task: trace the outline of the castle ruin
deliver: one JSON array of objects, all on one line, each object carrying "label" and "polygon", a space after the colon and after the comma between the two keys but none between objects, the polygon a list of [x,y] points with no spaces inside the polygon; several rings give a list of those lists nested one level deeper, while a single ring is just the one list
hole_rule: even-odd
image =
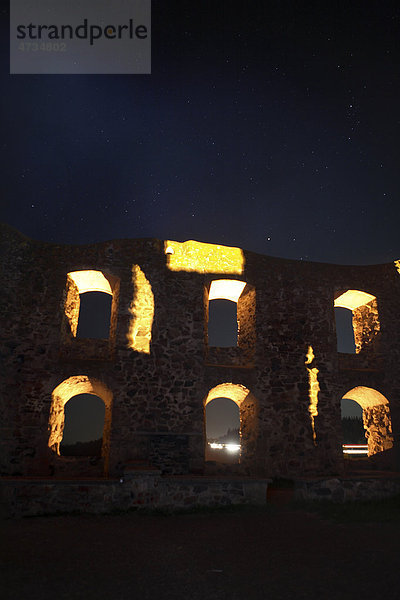
[{"label": "castle ruin", "polygon": [[[79,246],[50,244],[31,240],[6,225],[1,228],[2,283],[2,370],[0,462],[3,477],[122,479],[135,464],[158,471],[161,477],[206,476],[220,472],[205,460],[205,406],[216,397],[231,398],[240,409],[240,457],[233,473],[243,478],[330,476],[343,473],[340,399],[351,398],[362,406],[370,463],[395,471],[400,419],[400,263],[367,266],[343,266],[274,258],[230,247],[197,242],[145,239],[111,241]],[[67,457],[60,454],[67,401],[81,393],[94,394],[104,402],[105,412],[101,457]],[[111,298],[109,338],[91,339],[77,336],[82,295],[90,291],[102,292]],[[208,317],[210,302],[221,297],[237,303],[237,346],[217,347],[208,345]],[[352,311],[356,353],[337,353],[334,306],[342,306]]]}]

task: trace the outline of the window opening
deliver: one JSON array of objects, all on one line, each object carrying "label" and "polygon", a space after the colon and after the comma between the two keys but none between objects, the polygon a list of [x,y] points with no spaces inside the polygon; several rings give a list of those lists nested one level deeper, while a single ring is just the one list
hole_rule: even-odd
[{"label": "window opening", "polygon": [[237,346],[238,333],[237,314],[237,303],[230,300],[218,299],[214,299],[209,302],[208,340],[208,346],[225,347],[233,347]]},{"label": "window opening", "polygon": [[342,399],[341,404],[342,441],[343,451],[345,457],[352,456],[353,455],[359,457],[366,456],[368,453],[368,448],[363,421],[363,409],[356,401],[349,399]]},{"label": "window opening", "polygon": [[104,403],[98,396],[85,394],[80,394],[72,397],[65,405],[64,410],[65,419],[64,424],[63,437],[60,446],[60,454],[64,456],[101,456],[102,451],[103,435],[105,415],[105,407]]},{"label": "window opening", "polygon": [[[235,430],[239,430],[239,442],[240,448],[232,449],[232,453],[234,457],[232,464],[240,462],[243,465],[247,465],[251,470],[255,466],[258,431],[258,404],[256,399],[250,391],[244,386],[237,383],[226,382],[221,383],[210,389],[207,395],[204,399],[204,410],[205,454],[206,460],[211,460],[208,450],[207,437],[222,437],[230,431],[229,436],[235,439]],[[216,431],[207,426],[207,405],[217,399],[219,399],[219,403],[215,405],[217,407],[220,402],[232,401],[236,404],[238,410],[228,403],[231,416],[228,421],[223,421],[223,427]],[[236,417],[239,416],[239,424]],[[223,460],[226,462],[226,455]]]},{"label": "window opening", "polygon": [[335,307],[334,311],[335,313],[336,330],[337,340],[337,351],[341,353],[348,353],[355,354],[356,350],[354,338],[353,319],[353,315],[351,310],[343,307]]},{"label": "window opening", "polygon": [[77,337],[80,338],[109,339],[112,298],[109,294],[98,292],[87,292],[80,294],[80,302]]},{"label": "window opening", "polygon": [[[352,389],[343,396],[342,402],[351,400],[360,406],[362,413],[362,417],[363,427],[365,431],[365,439],[363,451],[364,455],[372,456],[389,449],[393,446],[393,440],[390,411],[388,401],[384,395],[372,388],[360,386]],[[347,404],[346,411],[349,412],[349,405],[354,413],[354,405]],[[349,449],[344,447],[345,454],[350,454]],[[356,454],[361,454],[361,452],[356,452]]]},{"label": "window opening", "polygon": [[[356,355],[362,352],[365,355],[371,354],[374,355],[378,349],[380,328],[377,301],[376,297],[368,293],[358,290],[350,289],[342,293],[339,292],[334,302],[335,309],[343,308],[351,311],[352,317],[352,326],[354,338],[355,351]],[[342,334],[338,334],[338,344]],[[340,340],[341,347],[344,342]],[[346,340],[346,344],[351,343]],[[347,324],[346,329],[350,328]]]},{"label": "window opening", "polygon": [[240,450],[240,411],[238,405],[231,399],[222,397],[211,400],[206,407],[206,440],[207,438],[205,458],[207,460],[231,464],[235,464],[239,462]]},{"label": "window opening", "polygon": [[[73,376],[61,382],[53,391],[48,424],[49,432],[48,446],[56,455],[60,455],[60,446],[63,440],[65,420],[65,406],[71,399],[82,394],[98,397],[104,403],[105,409],[103,421],[101,455],[104,460],[104,474],[108,475],[108,468],[111,424],[112,402],[113,397],[112,393],[102,381],[81,374]],[[65,438],[65,443],[68,438]]]},{"label": "window opening", "polygon": [[237,280],[222,279],[211,281],[208,297],[208,346],[221,347],[236,347],[238,344],[238,301],[247,283]]},{"label": "window opening", "polygon": [[119,293],[119,279],[107,273],[107,277],[101,271],[87,270],[69,272],[67,276],[67,283],[65,303],[64,307],[65,317],[63,328],[63,338],[65,343],[69,344],[73,338],[114,340],[116,327],[118,297]]}]

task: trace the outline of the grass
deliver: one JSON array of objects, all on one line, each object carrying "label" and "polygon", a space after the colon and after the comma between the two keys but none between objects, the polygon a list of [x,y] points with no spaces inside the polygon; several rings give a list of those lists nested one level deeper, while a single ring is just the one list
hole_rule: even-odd
[{"label": "grass", "polygon": [[360,501],[340,503],[335,503],[328,501],[312,501],[294,502],[292,506],[296,510],[316,513],[323,517],[337,522],[346,523],[352,522],[356,523],[377,522],[400,522],[400,495],[389,498],[365,501]]},{"label": "grass", "polygon": [[199,515],[238,514],[243,514],[259,512],[272,512],[275,508],[268,504],[263,505],[241,504],[225,504],[216,506],[199,505],[184,507],[171,507],[159,508],[148,506],[134,506],[126,509],[120,508],[115,508],[105,512],[93,513],[78,510],[64,511],[58,511],[36,515],[26,515],[22,518],[30,519],[43,518],[63,517],[65,516],[72,517],[90,517],[134,515],[133,514],[144,516],[156,516],[165,517],[179,515]]}]

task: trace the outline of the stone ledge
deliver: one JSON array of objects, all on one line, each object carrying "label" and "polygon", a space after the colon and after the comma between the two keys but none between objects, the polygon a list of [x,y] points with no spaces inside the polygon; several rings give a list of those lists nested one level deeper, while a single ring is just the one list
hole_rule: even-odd
[{"label": "stone ledge", "polygon": [[326,500],[339,503],[347,502],[372,500],[392,497],[400,494],[400,473],[390,473],[387,477],[368,475],[357,477],[332,477],[328,479],[300,480],[295,480],[294,499],[302,501],[324,501]]},{"label": "stone ledge", "polygon": [[36,516],[63,513],[85,513],[98,514],[135,509],[165,509],[169,510],[184,509],[206,506],[210,507],[243,504],[261,505],[266,503],[267,487],[271,479],[216,478],[196,476],[184,477],[162,477],[157,471],[137,472],[117,480],[95,479],[66,480],[23,478],[2,478],[0,482],[1,514],[6,517]]}]

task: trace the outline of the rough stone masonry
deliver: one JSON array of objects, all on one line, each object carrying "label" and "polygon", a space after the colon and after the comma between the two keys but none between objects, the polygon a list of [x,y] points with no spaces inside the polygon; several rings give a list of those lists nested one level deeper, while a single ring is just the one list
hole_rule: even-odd
[{"label": "rough stone masonry", "polygon": [[[340,401],[345,395],[362,405],[370,460],[393,469],[396,465],[395,457],[400,425],[400,276],[397,263],[369,266],[343,266],[279,259],[218,245],[150,239],[120,240],[81,246],[49,244],[32,240],[4,224],[1,228],[2,293],[1,298],[1,418],[0,459],[2,475],[17,477],[120,477],[134,465],[147,465],[167,475],[209,474],[212,467],[205,460],[205,405],[215,397],[229,397],[239,406],[241,446],[239,465],[225,466],[242,477],[293,477],[340,474],[343,469]],[[105,417],[101,458],[61,456],[59,449],[63,434],[65,405],[71,397],[81,393],[95,394],[105,402]],[[237,305],[238,336],[236,348],[209,347],[207,326],[211,285],[216,285],[216,297],[232,299]],[[98,291],[112,296],[109,339],[87,339],[77,336],[81,297],[86,291]],[[356,354],[337,353],[334,305],[352,310]]]}]

